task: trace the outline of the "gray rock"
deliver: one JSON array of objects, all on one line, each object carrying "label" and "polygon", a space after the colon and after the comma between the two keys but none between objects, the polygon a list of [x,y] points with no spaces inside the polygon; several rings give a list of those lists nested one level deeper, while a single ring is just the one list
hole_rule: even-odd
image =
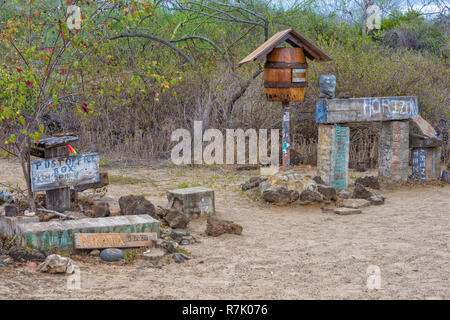
[{"label": "gray rock", "polygon": [[326,74],[324,75],[320,75],[319,81],[320,93],[320,98],[333,99],[335,96],[336,81],[336,77],[334,75],[330,74]]},{"label": "gray rock", "polygon": [[347,199],[351,198],[351,194],[347,191],[343,190],[338,193],[338,197],[343,199]]},{"label": "gray rock", "polygon": [[358,184],[363,185],[361,186],[368,187],[374,189],[380,189],[380,186],[378,178],[373,176],[364,176],[366,177],[361,177],[356,179],[355,181],[355,185]]},{"label": "gray rock", "polygon": [[183,229],[171,229],[173,230],[169,233],[169,237],[173,239],[175,241],[179,242],[183,237],[191,235],[190,234],[187,230]]},{"label": "gray rock", "polygon": [[165,249],[161,248],[158,248],[154,247],[156,248],[151,248],[144,252],[143,254],[143,258],[153,261],[158,260],[164,256],[165,256],[167,252]]},{"label": "gray rock", "polygon": [[242,189],[242,191],[244,191],[257,187],[263,182],[267,180],[267,178],[257,177],[253,177],[249,180],[243,183],[241,187]]},{"label": "gray rock", "polygon": [[370,206],[370,202],[368,200],[362,199],[344,199],[342,203],[342,206],[346,208],[350,208],[357,209]]},{"label": "gray rock", "polygon": [[175,253],[172,255],[172,259],[177,263],[181,263],[185,261],[185,260],[189,260],[192,258],[182,253]]},{"label": "gray rock", "polygon": [[352,198],[359,199],[367,199],[374,195],[373,194],[373,193],[366,189],[365,187],[360,184],[356,184],[353,193]]},{"label": "gray rock", "polygon": [[323,196],[324,200],[337,200],[337,195],[336,190],[332,187],[327,186],[323,185],[318,185],[317,187],[317,191]]},{"label": "gray rock", "polygon": [[223,220],[214,217],[210,217],[207,221],[207,225],[205,233],[209,236],[218,236],[227,233],[232,234],[241,235],[243,227],[231,221]]},{"label": "gray rock", "polygon": [[334,212],[335,208],[329,207],[321,207],[322,212]]},{"label": "gray rock", "polygon": [[88,254],[91,256],[99,256],[100,254],[100,250],[96,249],[94,250],[93,250]]},{"label": "gray rock", "polygon": [[164,219],[168,224],[171,228],[180,229],[185,229],[189,222],[189,219],[180,211],[176,209],[168,209],[166,214],[164,217]]},{"label": "gray rock", "polygon": [[119,261],[122,259],[124,259],[124,253],[122,250],[115,248],[109,248],[101,251],[100,256],[101,259],[105,261],[111,262],[115,261]]},{"label": "gray rock", "polygon": [[265,190],[262,194],[262,198],[268,202],[273,203],[280,205],[284,205],[289,204],[299,199],[299,195],[298,191],[294,190],[291,190],[284,187],[282,187],[272,190],[273,189]]},{"label": "gray rock", "polygon": [[184,262],[184,258],[182,257],[180,253],[175,253],[172,255],[172,259],[177,263],[181,263]]},{"label": "gray rock", "polygon": [[47,255],[43,252],[39,251],[35,249],[30,249],[14,246],[12,247],[11,247],[9,251],[9,255],[14,261],[21,262],[33,261],[36,262],[41,262],[45,261]]},{"label": "gray rock", "polygon": [[155,247],[165,249],[166,251],[170,253],[174,253],[178,251],[178,245],[176,242],[172,241],[167,241],[162,239],[158,239],[153,243],[155,243]]},{"label": "gray rock", "polygon": [[360,214],[363,212],[359,209],[345,208],[337,208],[333,210],[336,214],[343,215]]},{"label": "gray rock", "polygon": [[315,191],[308,190],[304,190],[300,195],[299,200],[303,202],[320,202],[324,200],[323,196],[319,193]]},{"label": "gray rock", "polygon": [[90,217],[95,218],[102,217],[106,217],[110,216],[109,202],[104,202],[100,200],[95,200],[93,205],[90,208],[87,214]]},{"label": "gray rock", "polygon": [[371,205],[383,205],[385,201],[385,198],[383,196],[377,195],[373,195],[367,200],[369,201]]},{"label": "gray rock", "polygon": [[319,185],[323,185],[325,184],[321,177],[320,176],[316,176],[312,179]]},{"label": "gray rock", "polygon": [[361,172],[365,172],[367,169],[367,163],[363,162],[358,162],[356,166],[356,171]]},{"label": "gray rock", "polygon": [[147,214],[156,219],[156,210],[154,205],[150,201],[146,200],[144,196],[140,196],[128,195],[129,196],[124,196],[119,199],[119,204],[122,215],[136,215]]}]

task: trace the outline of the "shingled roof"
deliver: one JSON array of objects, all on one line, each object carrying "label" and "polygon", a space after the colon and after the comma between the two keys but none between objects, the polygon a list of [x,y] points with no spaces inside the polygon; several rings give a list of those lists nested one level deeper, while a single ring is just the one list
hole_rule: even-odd
[{"label": "shingled roof", "polygon": [[240,60],[239,65],[252,61],[256,59],[261,60],[275,48],[285,41],[294,47],[302,47],[307,58],[312,60],[323,61],[331,61],[332,59],[329,55],[304,36],[292,28],[275,33],[269,40],[268,40],[260,46],[254,51],[241,61]]}]

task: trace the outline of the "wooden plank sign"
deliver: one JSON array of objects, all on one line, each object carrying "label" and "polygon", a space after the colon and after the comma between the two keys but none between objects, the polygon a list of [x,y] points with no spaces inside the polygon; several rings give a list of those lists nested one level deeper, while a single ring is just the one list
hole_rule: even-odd
[{"label": "wooden plank sign", "polygon": [[397,97],[376,97],[360,98],[338,99],[321,99],[316,102],[316,110],[315,115],[317,123],[328,123],[332,124],[337,123],[360,122],[382,121],[403,120],[409,119],[418,114],[418,101],[416,96],[399,96]]},{"label": "wooden plank sign", "polygon": [[88,153],[76,156],[42,159],[36,160],[32,162],[30,167],[31,179],[32,192],[44,191],[79,185],[80,184],[94,183],[99,181],[99,155],[96,153]]},{"label": "wooden plank sign", "polygon": [[143,247],[149,246],[152,244],[152,240],[157,240],[157,235],[154,231],[149,233],[74,233],[74,247],[77,249],[90,249],[113,248],[120,248]]}]

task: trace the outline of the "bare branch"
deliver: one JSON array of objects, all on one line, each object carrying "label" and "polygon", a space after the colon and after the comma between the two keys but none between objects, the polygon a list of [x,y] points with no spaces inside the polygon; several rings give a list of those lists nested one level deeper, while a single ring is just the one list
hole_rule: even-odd
[{"label": "bare branch", "polygon": [[122,38],[137,37],[150,39],[161,43],[169,47],[175,51],[184,58],[187,62],[192,64],[193,60],[185,53],[170,42],[166,40],[151,34],[137,33],[123,33],[109,38],[108,40],[114,40]]}]

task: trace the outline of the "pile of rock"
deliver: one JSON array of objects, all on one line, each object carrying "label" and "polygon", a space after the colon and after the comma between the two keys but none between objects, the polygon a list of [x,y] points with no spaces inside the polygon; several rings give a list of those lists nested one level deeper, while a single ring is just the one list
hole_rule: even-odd
[{"label": "pile of rock", "polygon": [[345,191],[341,191],[338,195],[338,199],[336,202],[336,208],[322,207],[322,212],[328,212],[332,211],[337,214],[344,215],[353,214],[357,214],[362,213],[361,209],[367,207],[371,205],[380,205],[384,204],[385,197],[374,192],[365,187],[363,184],[368,185],[370,184],[371,186],[379,189],[378,181],[376,177],[367,177],[363,178],[358,178],[362,180],[357,180],[355,187],[352,193]]},{"label": "pile of rock", "polygon": [[339,214],[361,213],[360,209],[372,205],[380,205],[384,204],[384,197],[370,190],[373,189],[380,190],[380,185],[377,177],[367,176],[356,180],[353,192],[345,191],[338,192],[332,187],[325,185],[320,176],[313,177],[295,172],[285,171],[276,174],[267,178],[253,177],[242,185],[243,191],[259,188],[263,199],[268,202],[278,205],[287,205],[296,202],[303,205],[318,203],[330,204],[335,201],[335,208],[323,207],[323,211],[335,211]]},{"label": "pile of rock", "polygon": [[324,202],[329,203],[338,199],[334,188],[325,185],[319,176],[312,178],[310,176],[290,171],[275,174],[267,178],[253,177],[242,185],[242,190],[246,191],[247,190],[258,187],[264,200],[270,203],[281,205],[287,205],[297,201],[302,204],[306,204]]}]

